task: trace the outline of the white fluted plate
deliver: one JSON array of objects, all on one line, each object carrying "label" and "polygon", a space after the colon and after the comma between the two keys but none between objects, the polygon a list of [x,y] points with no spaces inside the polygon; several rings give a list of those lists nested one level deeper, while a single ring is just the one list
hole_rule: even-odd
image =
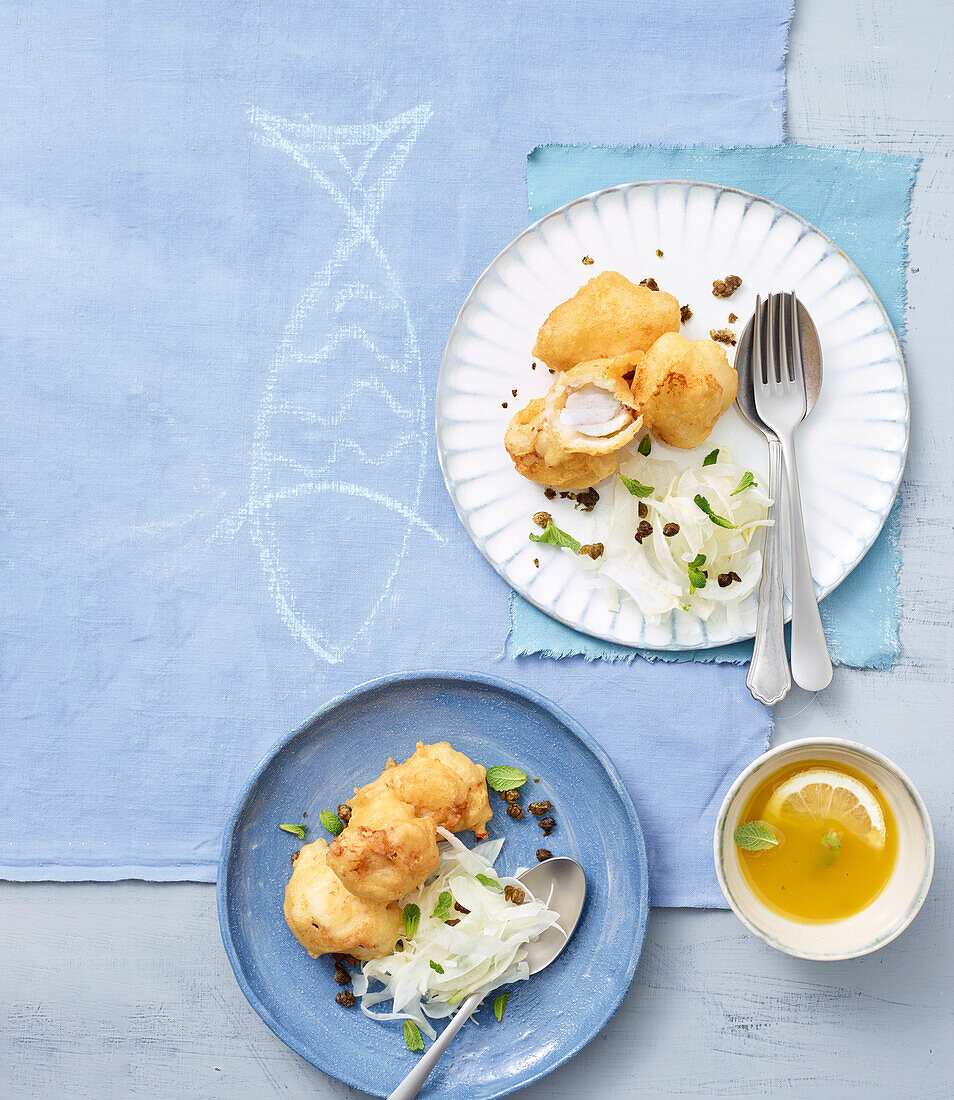
[{"label": "white fluted plate", "polygon": [[[609,505],[608,490],[592,515],[576,511],[570,501],[546,501],[541,487],[518,476],[504,447],[504,433],[512,413],[547,390],[552,377],[541,364],[533,371],[531,352],[537,330],[552,309],[602,270],[617,270],[635,282],[650,276],[694,311],[683,331],[691,340],[707,338],[710,330],[726,327],[730,311],[740,319],[730,327],[739,336],[753,311],[755,294],[794,289],[817,325],[824,362],[823,386],[816,407],[796,436],[803,503],[814,578],[819,598],[833,590],[860,561],[881,530],[896,495],[906,458],[909,423],[907,383],[901,348],[886,311],[856,266],[834,243],[799,216],[763,198],[704,182],[656,181],[621,186],[585,196],[548,215],[517,237],[484,272],[463,304],[444,353],[436,396],[437,443],[447,487],[461,520],[480,552],[518,593],[556,619],[584,633],[623,645],[675,650],[720,646],[754,636],[757,603],[754,594],[743,607],[744,632],[733,634],[678,609],[661,620],[648,619],[628,596],[612,610],[603,591],[570,554],[529,542],[532,515],[543,508],[582,542],[593,541],[597,512]],[[689,462],[716,446],[728,448],[734,460],[766,477],[766,441],[732,406],[699,452],[675,452]],[[713,298],[711,280],[739,274],[744,285],[728,300]],[[787,557],[788,524],[782,512],[783,543]]]}]

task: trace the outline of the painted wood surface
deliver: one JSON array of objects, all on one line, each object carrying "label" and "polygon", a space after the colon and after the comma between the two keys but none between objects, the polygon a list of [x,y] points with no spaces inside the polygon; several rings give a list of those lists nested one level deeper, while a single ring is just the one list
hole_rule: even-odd
[{"label": "painted wood surface", "polygon": [[[789,60],[789,135],[797,141],[919,154],[924,157],[913,203],[907,351],[913,407],[912,448],[904,484],[902,661],[891,674],[837,669],[832,687],[800,713],[806,698],[790,698],[780,710],[776,740],[827,733],[867,741],[896,759],[918,784],[933,814],[938,846],[934,889],[917,921],[900,939],[874,957],[837,964],[809,964],[778,955],[748,936],[730,913],[654,910],[634,990],[615,1019],[584,1053],[548,1080],[520,1095],[528,1099],[627,1096],[850,1098],[954,1096],[954,887],[952,880],[954,753],[950,744],[954,721],[951,540],[954,400],[949,343],[954,237],[954,5],[937,0],[798,0]],[[113,885],[0,885],[0,1095],[11,1100],[57,1097],[351,1098],[359,1095],[327,1079],[285,1048],[261,1023],[238,992],[219,942],[212,887],[124,883]]]}]

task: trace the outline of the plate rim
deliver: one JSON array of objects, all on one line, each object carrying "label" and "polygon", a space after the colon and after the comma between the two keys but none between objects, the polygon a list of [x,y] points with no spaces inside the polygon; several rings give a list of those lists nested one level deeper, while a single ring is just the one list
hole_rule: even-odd
[{"label": "plate rim", "polygon": [[[495,255],[476,279],[460,307],[452,325],[442,354],[435,391],[435,440],[438,459],[447,492],[460,522],[475,548],[511,590],[547,616],[578,633],[632,651],[635,656],[641,650],[667,653],[717,651],[725,647],[754,639],[755,633],[740,635],[715,645],[705,642],[689,645],[670,645],[660,646],[622,641],[568,620],[549,607],[544,606],[510,580],[477,542],[452,490],[441,435],[441,403],[438,399],[445,377],[445,366],[462,317],[474,298],[478,289],[501,258],[550,219],[560,217],[579,204],[592,203],[605,195],[647,187],[677,186],[706,188],[719,193],[730,193],[761,202],[791,217],[817,234],[835,250],[861,280],[882,315],[889,334],[894,343],[901,369],[904,403],[904,439],[900,452],[900,467],[890,499],[880,515],[876,529],[869,543],[849,565],[841,578],[816,594],[819,603],[838,588],[855,570],[877,541],[897,500],[905,471],[909,452],[911,416],[910,388],[903,346],[887,310],[868,279],[853,260],[835,241],[802,215],[764,196],[743,189],[701,180],[664,178],[632,181],[598,189],[578,197],[547,213],[525,228]],[[790,611],[783,621],[790,621]]]},{"label": "plate rim", "polygon": [[272,744],[249,775],[233,804],[225,827],[216,880],[216,905],[220,934],[230,966],[243,995],[262,1021],[283,1043],[320,1072],[351,1087],[364,1091],[367,1084],[351,1077],[347,1066],[337,1066],[332,1070],[316,1064],[255,994],[247,979],[232,935],[228,910],[228,871],[238,822],[246,805],[267,768],[291,742],[308,731],[315,722],[359,698],[387,686],[437,680],[492,688],[529,702],[553,716],[594,756],[606,773],[629,819],[635,843],[629,851],[640,870],[639,901],[636,932],[623,977],[607,1010],[585,1038],[559,1053],[555,1061],[515,1084],[503,1083],[500,1089],[487,1095],[486,1100],[496,1100],[543,1079],[565,1064],[597,1037],[615,1015],[631,988],[642,952],[649,918],[649,864],[645,838],[636,808],[617,768],[602,745],[559,705],[533,689],[506,679],[477,672],[426,668],[382,675],[364,682],[333,697],[310,716],[304,723]]}]

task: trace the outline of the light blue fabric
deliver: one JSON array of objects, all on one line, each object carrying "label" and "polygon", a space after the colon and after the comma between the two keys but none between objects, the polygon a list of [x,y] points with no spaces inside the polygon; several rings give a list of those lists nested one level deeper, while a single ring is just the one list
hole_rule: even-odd
[{"label": "light blue fabric", "polygon": [[[528,158],[528,194],[532,222],[580,195],[629,181],[659,179],[692,179],[722,184],[762,195],[802,215],[832,239],[858,264],[885,306],[900,337],[905,327],[907,232],[911,193],[918,164],[912,157],[788,144],[773,148],[695,148],[548,146],[535,149]],[[834,662],[854,667],[885,669],[893,667],[899,654],[898,540],[901,506],[898,499],[878,540],[852,574],[820,606]],[[699,652],[675,653],[631,649],[587,637],[549,618],[518,596],[512,595],[510,651],[514,656],[541,653],[555,658],[580,653],[590,660],[632,661],[637,653],[650,661],[742,663],[751,658],[752,642]]]},{"label": "light blue fabric", "polygon": [[[0,52],[6,123],[0,174],[0,412],[3,442],[0,625],[4,758],[0,788],[0,875],[23,879],[213,879],[223,824],[234,795],[267,747],[334,695],[381,673],[425,667],[495,671],[552,696],[599,738],[618,761],[642,816],[654,864],[654,900],[666,904],[717,904],[707,835],[721,790],[765,745],[771,717],[745,694],[740,670],[498,660],[508,631],[508,590],[471,545],[448,500],[434,453],[432,400],[442,348],[462,299],[487,262],[525,225],[525,154],[541,141],[774,143],[781,139],[788,0],[734,0],[709,7],[703,24],[694,0],[659,5],[625,2],[314,4],[230,0],[125,4],[57,1],[0,7]],[[381,730],[381,760],[354,762],[362,777],[383,764],[389,731]]]}]

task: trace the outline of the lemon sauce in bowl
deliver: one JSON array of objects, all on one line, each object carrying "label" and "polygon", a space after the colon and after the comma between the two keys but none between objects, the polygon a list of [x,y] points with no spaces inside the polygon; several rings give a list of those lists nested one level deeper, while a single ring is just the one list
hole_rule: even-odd
[{"label": "lemon sauce in bowl", "polygon": [[768,908],[790,919],[808,922],[836,921],[855,915],[877,898],[892,875],[898,852],[897,827],[890,806],[871,778],[841,761],[809,758],[776,769],[755,787],[742,809],[734,847],[742,874],[750,889]]},{"label": "lemon sauce in bowl", "polygon": [[801,959],[832,961],[864,956],[888,944],[910,924],[922,906],[933,876],[934,842],[929,813],[913,783],[897,765],[876,750],[845,738],[802,738],[772,748],[750,764],[730,786],[718,815],[713,836],[715,871],[727,903],[748,930],[774,948]]}]

